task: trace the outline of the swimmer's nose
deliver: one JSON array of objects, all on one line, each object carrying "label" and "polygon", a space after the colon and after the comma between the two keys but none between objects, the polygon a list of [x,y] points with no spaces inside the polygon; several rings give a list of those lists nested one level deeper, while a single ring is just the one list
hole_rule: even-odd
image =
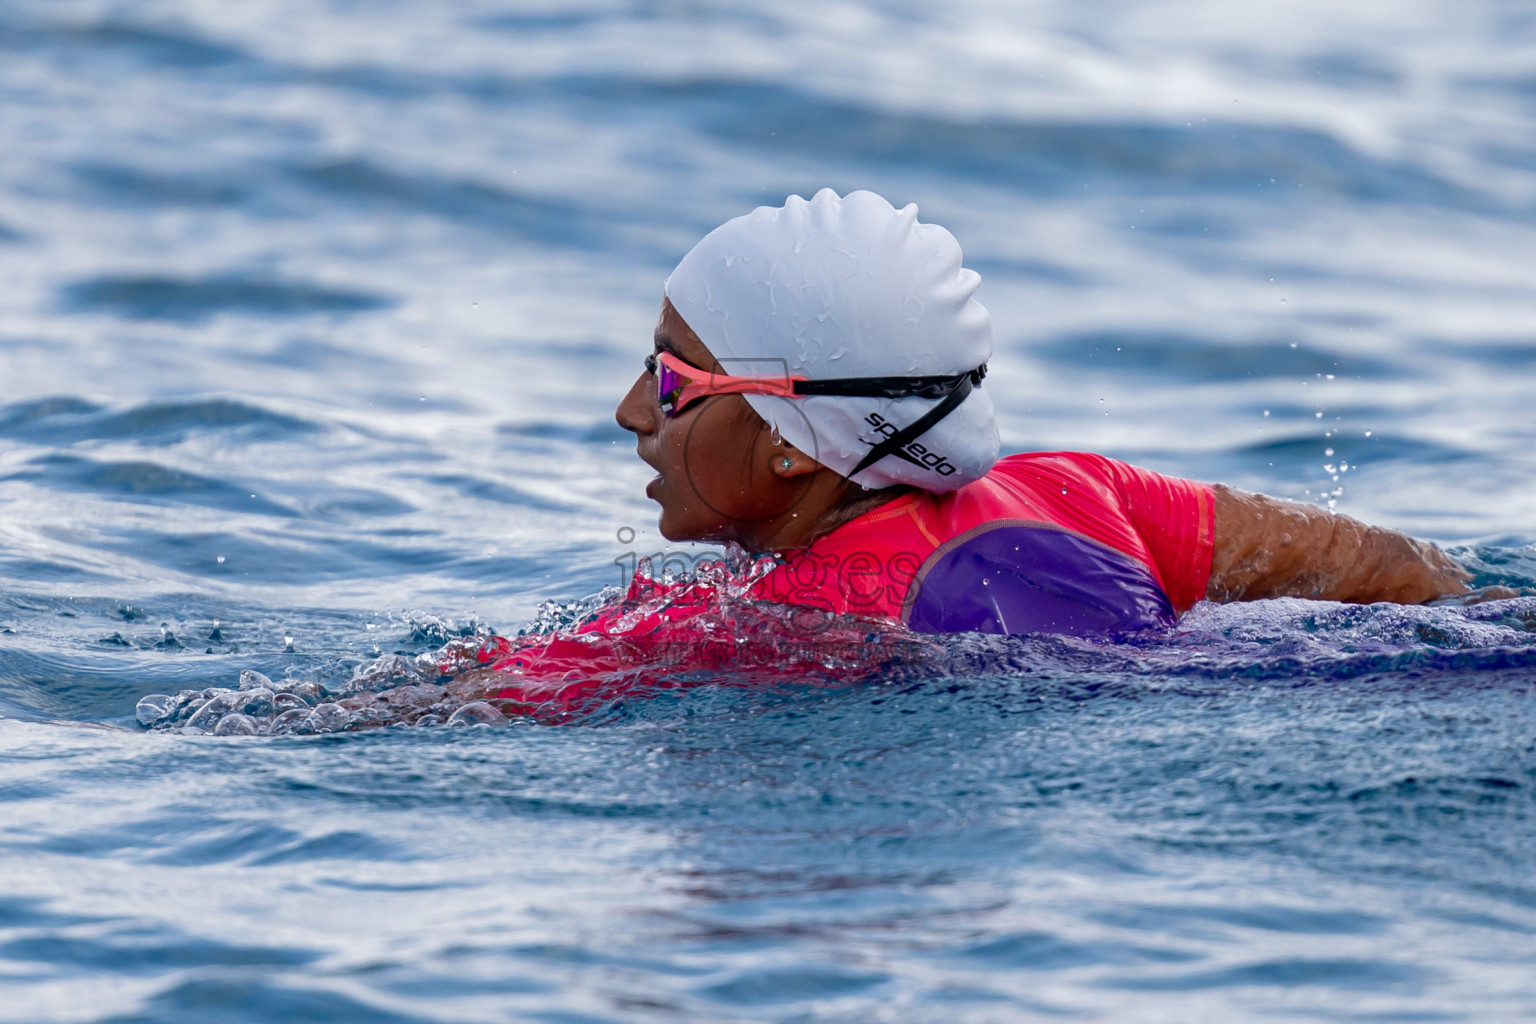
[{"label": "swimmer's nose", "polygon": [[660,414],[660,409],[655,397],[655,385],[649,373],[642,373],[617,405],[615,412],[615,419],[619,426],[638,435],[654,432],[656,428],[655,420]]}]

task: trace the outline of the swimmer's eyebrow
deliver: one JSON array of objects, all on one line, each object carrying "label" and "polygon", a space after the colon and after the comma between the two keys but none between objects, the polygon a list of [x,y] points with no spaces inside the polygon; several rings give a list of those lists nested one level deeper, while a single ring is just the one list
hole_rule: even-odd
[{"label": "swimmer's eyebrow", "polygon": [[683,358],[671,336],[658,330],[653,337],[654,351],[659,352],[666,352],[680,359]]}]

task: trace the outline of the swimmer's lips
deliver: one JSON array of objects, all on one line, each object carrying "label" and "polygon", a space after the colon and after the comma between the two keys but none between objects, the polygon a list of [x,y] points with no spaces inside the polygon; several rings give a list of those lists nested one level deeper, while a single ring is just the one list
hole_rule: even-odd
[{"label": "swimmer's lips", "polygon": [[654,493],[655,489],[664,484],[664,477],[661,471],[652,463],[637,451],[638,457],[650,467],[657,470],[656,474],[647,484],[645,490],[646,495],[653,500],[659,500]]}]

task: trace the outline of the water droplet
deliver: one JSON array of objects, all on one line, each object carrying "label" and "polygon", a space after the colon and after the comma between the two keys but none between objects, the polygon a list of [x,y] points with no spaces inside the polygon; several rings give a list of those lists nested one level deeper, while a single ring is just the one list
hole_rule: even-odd
[{"label": "water droplet", "polygon": [[226,556],[221,555],[216,558],[217,564],[223,565],[226,561]]},{"label": "water droplet", "polygon": [[1333,448],[1330,447],[1325,449],[1325,456],[1332,457],[1335,453]]}]

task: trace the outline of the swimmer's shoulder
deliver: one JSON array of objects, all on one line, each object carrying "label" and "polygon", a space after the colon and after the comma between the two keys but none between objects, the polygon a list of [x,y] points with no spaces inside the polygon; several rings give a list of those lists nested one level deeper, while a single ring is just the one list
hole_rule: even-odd
[{"label": "swimmer's shoulder", "polygon": [[1040,451],[1011,454],[1000,459],[984,479],[999,484],[1040,489],[1047,493],[1066,487],[1099,490],[1107,487],[1112,488],[1127,471],[1135,472],[1129,464],[1096,453],[1077,451]]}]

